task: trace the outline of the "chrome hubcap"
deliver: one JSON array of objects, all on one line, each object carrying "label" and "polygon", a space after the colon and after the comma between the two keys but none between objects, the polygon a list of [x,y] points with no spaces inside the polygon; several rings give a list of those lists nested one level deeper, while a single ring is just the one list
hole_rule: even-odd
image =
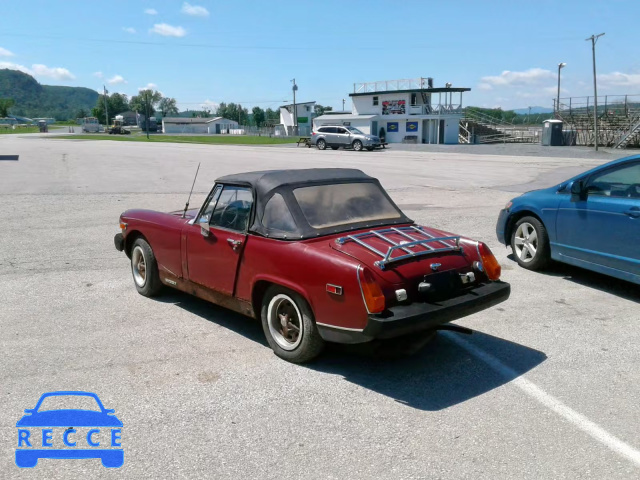
[{"label": "chrome hubcap", "polygon": [[530,223],[526,222],[519,225],[516,231],[514,239],[514,249],[515,253],[522,262],[529,263],[535,258],[538,247],[538,237],[535,228]]},{"label": "chrome hubcap", "polygon": [[288,296],[284,294],[279,294],[272,298],[268,306],[267,312],[267,316],[270,334],[280,347],[288,351],[293,350],[299,345],[302,339],[303,331],[302,315],[294,301]]},{"label": "chrome hubcap", "polygon": [[132,269],[134,280],[136,284],[140,287],[144,286],[146,282],[146,264],[144,254],[142,249],[140,246],[136,246],[133,251],[131,259]]}]

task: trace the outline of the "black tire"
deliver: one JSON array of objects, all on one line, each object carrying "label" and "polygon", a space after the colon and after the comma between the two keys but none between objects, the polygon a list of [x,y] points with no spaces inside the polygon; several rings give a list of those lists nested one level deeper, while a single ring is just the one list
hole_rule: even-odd
[{"label": "black tire", "polygon": [[[160,280],[157,263],[155,256],[148,242],[143,238],[139,236],[134,242],[131,248],[131,265],[134,284],[138,292],[142,295],[148,297],[156,296],[162,290],[163,286]],[[141,274],[142,270],[140,262],[140,256],[141,254],[145,274]]]},{"label": "black tire", "polygon": [[374,149],[374,147],[366,147],[366,150],[371,151],[375,150]]},{"label": "black tire", "polygon": [[[546,229],[542,223],[536,218],[529,215],[518,220],[512,229],[511,238],[511,245],[514,257],[518,264],[524,268],[531,270],[539,270],[545,268],[551,260],[548,234]],[[536,251],[533,253],[531,247]]]},{"label": "black tire", "polygon": [[352,148],[356,151],[360,151],[363,149],[363,145],[361,141],[359,140],[355,140],[352,144]]},{"label": "black tire", "polygon": [[337,146],[331,146],[331,149],[334,150],[338,150],[339,147]]},{"label": "black tire", "polygon": [[325,150],[327,146],[326,141],[322,139],[319,139],[316,144],[317,148],[320,150]]},{"label": "black tire", "polygon": [[[277,356],[293,363],[305,363],[317,357],[324,348],[324,342],[317,329],[311,309],[303,297],[288,289],[273,284],[266,291],[262,301],[261,316],[263,329],[269,345]],[[286,321],[287,325],[286,331],[281,328],[280,321],[284,320],[279,312],[292,312]],[[288,338],[289,327],[295,338]],[[274,314],[281,318],[277,322],[273,321]],[[298,334],[296,337],[294,327],[298,329]]]}]

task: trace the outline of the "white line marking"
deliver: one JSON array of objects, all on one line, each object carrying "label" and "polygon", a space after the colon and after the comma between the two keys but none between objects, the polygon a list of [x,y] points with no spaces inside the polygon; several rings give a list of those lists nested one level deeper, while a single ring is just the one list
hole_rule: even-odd
[{"label": "white line marking", "polygon": [[541,389],[533,383],[523,378],[520,374],[497,359],[456,334],[445,333],[446,338],[457,344],[507,378],[512,379],[510,383],[514,385],[528,395],[573,424],[577,427],[615,452],[633,462],[636,466],[640,467],[640,451],[611,434],[584,416],[565,405],[559,400]]}]

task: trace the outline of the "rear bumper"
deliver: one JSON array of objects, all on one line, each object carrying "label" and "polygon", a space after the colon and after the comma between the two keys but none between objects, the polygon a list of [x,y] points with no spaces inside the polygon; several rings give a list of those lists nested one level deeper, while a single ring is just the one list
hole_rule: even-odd
[{"label": "rear bumper", "polygon": [[116,250],[121,251],[125,250],[124,249],[124,237],[122,233],[119,233],[114,236],[114,242]]},{"label": "rear bumper", "polygon": [[466,316],[482,311],[506,300],[510,294],[510,287],[508,283],[498,281],[482,285],[460,296],[437,302],[414,303],[392,307],[379,314],[369,314],[367,326],[362,330],[349,330],[334,328],[324,325],[318,325],[318,329],[325,340],[341,343],[361,343],[377,339],[387,339],[424,331],[435,330],[441,325]]},{"label": "rear bumper", "polygon": [[506,235],[506,227],[510,212],[508,210],[502,209],[500,212],[496,226],[496,235],[499,242],[505,245],[507,244]]}]

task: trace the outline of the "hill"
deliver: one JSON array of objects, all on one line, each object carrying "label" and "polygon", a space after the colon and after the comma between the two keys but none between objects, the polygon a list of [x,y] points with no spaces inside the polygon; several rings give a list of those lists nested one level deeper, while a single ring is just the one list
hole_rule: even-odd
[{"label": "hill", "polygon": [[10,110],[11,115],[31,117],[52,117],[58,120],[65,120],[75,118],[77,112],[82,109],[88,112],[95,106],[98,98],[98,92],[83,87],[52,86],[39,84],[32,76],[17,70],[0,69],[0,98],[12,98],[16,103]]},{"label": "hill", "polygon": [[[531,109],[530,114],[542,114],[553,113],[553,109],[537,106],[532,106]],[[529,114],[529,108],[521,108],[519,109],[514,109],[513,112],[520,115],[524,115]]]}]

